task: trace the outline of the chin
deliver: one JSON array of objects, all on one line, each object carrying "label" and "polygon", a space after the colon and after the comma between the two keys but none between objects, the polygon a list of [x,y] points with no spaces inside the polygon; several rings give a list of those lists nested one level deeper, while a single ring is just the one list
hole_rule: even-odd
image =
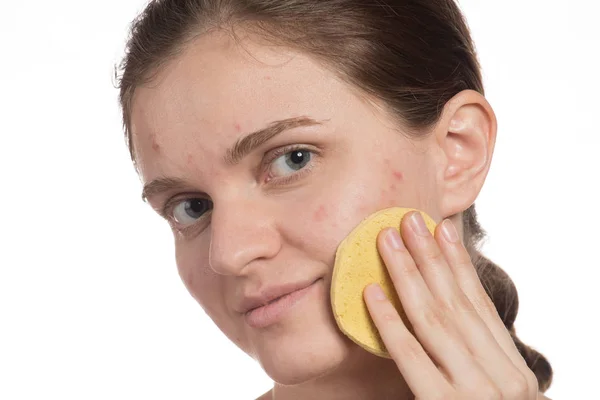
[{"label": "chin", "polygon": [[294,385],[315,379],[328,374],[337,369],[351,357],[351,353],[357,350],[357,346],[339,330],[332,315],[319,313],[311,316],[305,315],[292,323],[293,326],[283,326],[275,332],[269,335],[262,336],[254,343],[255,357],[268,376],[274,381],[282,385]]},{"label": "chin", "polygon": [[282,385],[294,385],[313,380],[330,373],[338,368],[349,357],[350,351],[348,344],[336,334],[336,337],[328,336],[315,336],[303,342],[296,342],[293,346],[271,347],[265,351],[259,350],[257,355],[258,361],[268,376],[274,381]]}]

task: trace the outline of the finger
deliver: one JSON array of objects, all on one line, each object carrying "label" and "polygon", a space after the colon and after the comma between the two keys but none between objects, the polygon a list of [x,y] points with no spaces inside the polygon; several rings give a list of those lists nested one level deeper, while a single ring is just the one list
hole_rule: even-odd
[{"label": "finger", "polygon": [[386,265],[395,288],[406,315],[412,326],[418,340],[425,350],[449,378],[451,383],[469,387],[481,387],[492,385],[490,380],[481,367],[471,355],[466,344],[456,329],[455,323],[450,315],[444,314],[438,306],[408,250],[403,246],[397,229],[391,228],[381,232],[378,238],[379,251]]},{"label": "finger", "polygon": [[453,388],[434,364],[422,347],[406,327],[392,303],[388,301],[380,287],[376,283],[365,288],[364,295],[365,303],[387,349],[411,391],[417,398],[432,398],[443,393],[448,393]]},{"label": "finger", "polygon": [[[453,260],[450,266],[456,282],[480,317],[486,324],[494,337],[516,366],[526,366],[502,320],[497,311],[496,307],[487,294],[483,287],[467,251],[461,241],[455,242],[446,240],[440,235],[439,243],[447,257]],[[448,228],[455,229],[452,224]]]},{"label": "finger", "polygon": [[[445,241],[441,235],[442,223],[435,228],[435,239],[425,225],[419,212],[409,214],[406,222],[401,225],[407,245],[425,282],[429,288],[441,312],[455,322],[455,326],[470,352],[476,359],[481,367],[494,383],[500,388],[516,388],[509,391],[514,391],[527,384],[525,378],[498,343],[486,324],[480,317],[457,283],[451,268],[456,261],[457,252],[445,252],[449,246],[449,242]],[[413,216],[417,216],[417,220],[412,220]]]},{"label": "finger", "polygon": [[[532,394],[537,393],[537,380],[519,352],[497,311],[495,306],[483,287],[467,251],[459,237],[452,222],[448,220],[437,226],[441,229],[439,236],[436,228],[436,240],[448,260],[452,260],[449,265],[457,285],[467,298],[479,317],[485,324],[487,328],[504,353],[525,379]],[[446,239],[446,235],[440,234],[444,224],[450,230],[451,238]]]}]

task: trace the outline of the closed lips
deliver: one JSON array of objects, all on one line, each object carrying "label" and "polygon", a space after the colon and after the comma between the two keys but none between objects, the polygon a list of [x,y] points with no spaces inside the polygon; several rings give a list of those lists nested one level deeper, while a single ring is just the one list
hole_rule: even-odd
[{"label": "closed lips", "polygon": [[304,282],[289,283],[281,285],[268,287],[260,292],[259,294],[245,296],[236,308],[241,313],[247,313],[252,310],[271,303],[291,293],[305,288],[315,283],[318,279],[312,279],[312,280]]}]

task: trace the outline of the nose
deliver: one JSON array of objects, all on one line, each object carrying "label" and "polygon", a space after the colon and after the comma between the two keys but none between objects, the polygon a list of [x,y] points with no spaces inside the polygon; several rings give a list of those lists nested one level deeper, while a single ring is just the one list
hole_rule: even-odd
[{"label": "nose", "polygon": [[237,200],[219,204],[215,201],[211,217],[211,237],[209,253],[209,264],[216,273],[223,275],[241,275],[246,266],[257,260],[273,258],[279,251],[281,247],[281,239],[276,227],[275,218],[273,212],[269,212],[269,207],[256,201],[241,201]]}]

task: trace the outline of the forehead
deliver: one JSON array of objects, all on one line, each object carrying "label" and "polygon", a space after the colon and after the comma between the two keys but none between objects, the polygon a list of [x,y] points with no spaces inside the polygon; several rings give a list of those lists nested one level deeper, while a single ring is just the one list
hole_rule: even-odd
[{"label": "forehead", "polygon": [[197,38],[183,53],[163,67],[151,82],[136,89],[132,105],[132,137],[138,163],[145,181],[157,176],[177,173],[176,169],[185,167],[180,162],[192,149],[195,154],[201,152],[204,164],[215,165],[228,147],[246,133],[262,128],[274,120],[303,115],[319,120],[332,118],[349,95],[347,86],[334,75],[303,54],[280,47],[269,47],[244,37],[239,45],[226,34],[213,33]]}]

